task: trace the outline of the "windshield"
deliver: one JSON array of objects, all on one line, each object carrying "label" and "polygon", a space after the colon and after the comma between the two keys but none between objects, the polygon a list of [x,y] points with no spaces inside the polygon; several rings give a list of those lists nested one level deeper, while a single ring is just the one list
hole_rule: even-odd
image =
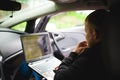
[{"label": "windshield", "polygon": [[[21,3],[22,5],[21,10],[18,10],[20,11],[24,10],[28,8],[32,9],[39,5],[43,5],[44,4],[43,1],[45,2],[45,0],[16,0],[16,1]],[[7,11],[0,10],[0,23],[1,23],[8,19],[8,18],[12,18],[14,13],[17,12],[19,11]],[[48,0],[46,0],[46,1],[47,1]],[[41,4],[41,2],[42,2],[42,3]]]}]

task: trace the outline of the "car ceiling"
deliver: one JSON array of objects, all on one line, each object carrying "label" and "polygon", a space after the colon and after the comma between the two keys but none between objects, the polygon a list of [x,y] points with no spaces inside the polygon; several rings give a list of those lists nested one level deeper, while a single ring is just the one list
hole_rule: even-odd
[{"label": "car ceiling", "polygon": [[[116,1],[118,0],[44,0],[45,1],[49,1],[48,4],[46,4],[48,3],[44,4],[49,6],[46,8],[46,12],[44,8],[44,12],[41,5],[37,7],[38,8],[40,8],[36,10],[36,7],[35,8],[31,10],[29,7],[27,12],[27,8],[22,10],[22,9],[19,11],[17,12],[16,10],[17,14],[14,12],[13,17],[11,18],[6,17],[8,18],[4,20],[0,20],[1,21],[3,22],[0,23],[0,27],[7,27],[13,26],[13,25],[21,22],[27,20],[29,20],[36,17],[36,18],[45,15],[43,16],[50,14],[64,11],[75,10],[88,10],[103,9],[110,9],[108,8],[112,5],[113,1],[115,2]],[[64,2],[64,1],[68,1],[69,2]],[[39,11],[43,11],[42,13]],[[49,2],[51,1],[52,3]],[[32,0],[34,1],[36,0]],[[41,1],[42,3],[42,0]],[[21,19],[18,19],[19,18]],[[9,26],[8,25],[9,23]]]},{"label": "car ceiling", "polygon": [[[87,7],[85,9],[99,9],[99,8],[107,8],[107,9],[111,8],[113,5],[115,6],[114,4],[119,3],[120,4],[120,0],[50,0],[56,2],[56,3],[68,3],[69,4],[70,3],[71,4],[71,3],[82,3],[83,6]],[[81,7],[82,7],[82,6]],[[83,9],[84,9],[84,8]]]},{"label": "car ceiling", "polygon": [[[71,3],[69,4],[74,3],[82,3],[83,6],[93,6],[96,8],[100,6],[108,6],[109,0],[50,0],[53,1],[57,3],[69,3],[67,4]],[[90,7],[88,7],[88,8],[89,8]]]}]

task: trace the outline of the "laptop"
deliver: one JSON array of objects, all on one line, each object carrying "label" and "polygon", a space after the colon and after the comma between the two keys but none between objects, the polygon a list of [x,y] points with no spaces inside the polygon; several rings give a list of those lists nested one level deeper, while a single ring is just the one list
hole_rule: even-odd
[{"label": "laptop", "polygon": [[43,76],[45,79],[49,80],[53,80],[54,76],[54,72],[53,71],[55,68],[56,67],[59,65],[60,65],[61,61],[55,57],[54,57],[52,48],[50,39],[49,34],[48,32],[44,32],[40,33],[26,34],[21,36],[21,40],[24,53],[26,62],[27,62],[29,67],[31,68],[39,74]]}]

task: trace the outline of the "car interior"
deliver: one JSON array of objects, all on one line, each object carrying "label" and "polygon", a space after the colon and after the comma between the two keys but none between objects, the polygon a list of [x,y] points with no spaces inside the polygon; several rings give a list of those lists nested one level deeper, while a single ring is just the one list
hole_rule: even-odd
[{"label": "car interior", "polygon": [[[50,2],[51,3],[47,6],[51,8],[48,8],[48,9],[52,8],[56,8],[55,9],[44,12],[40,14],[40,12],[37,13],[39,14],[28,14],[31,12],[37,12],[37,10],[32,10],[27,14],[23,15],[23,13],[20,13],[24,16],[19,16],[22,18],[18,20],[16,18],[16,17],[20,15],[17,14],[15,14],[15,18],[11,18],[11,19],[4,21],[0,21],[0,62],[0,66],[1,74],[0,72],[1,80],[18,80],[22,79],[23,80],[27,80],[27,78],[25,78],[22,76],[17,76],[22,74],[17,74],[17,72],[20,65],[25,58],[24,57],[21,43],[20,38],[21,35],[35,33],[42,32],[46,31],[44,27],[49,20],[52,15],[55,14],[62,12],[78,10],[90,10],[103,9],[107,9],[111,11],[111,16],[105,19],[104,22],[104,29],[106,33],[105,35],[104,33],[103,44],[103,55],[102,53],[104,63],[105,65],[106,73],[108,80],[119,80],[120,76],[120,42],[119,44],[120,38],[119,36],[120,32],[120,24],[119,20],[120,16],[119,13],[119,9],[120,1],[118,0],[49,0],[55,3],[54,4]],[[3,2],[5,1],[3,0],[1,0],[0,5],[0,10],[9,11],[18,11],[22,8],[21,7],[20,3],[14,2],[15,1],[10,2],[12,0],[5,0],[9,2]],[[64,42],[64,38],[63,37],[61,38],[58,37],[58,36],[63,34],[56,33],[52,34],[51,32],[51,36],[54,41],[54,45],[56,52],[55,51],[55,56],[61,60],[62,60],[64,56],[63,55],[61,49],[58,45],[60,43],[62,43],[61,39],[63,39]],[[10,29],[10,27],[19,23],[24,22],[22,21],[27,21],[27,23],[25,31],[18,31]],[[40,21],[41,21],[37,26],[39,27],[35,28],[34,29],[35,21],[38,17],[42,17]],[[7,28],[7,24],[9,23],[9,28]],[[25,17],[27,15],[32,16],[30,17]],[[4,6],[1,6],[2,3],[4,3]],[[58,39],[57,41],[55,37],[57,37],[59,38]],[[11,4],[15,4],[16,5],[12,6],[11,5]],[[9,4],[10,5],[9,7],[7,6],[5,6]],[[51,7],[50,7],[51,5],[55,5]],[[16,20],[18,21],[14,22],[14,20]],[[47,2],[45,5],[48,4]],[[66,34],[69,35],[71,34]],[[59,53],[61,54],[56,54]]]}]

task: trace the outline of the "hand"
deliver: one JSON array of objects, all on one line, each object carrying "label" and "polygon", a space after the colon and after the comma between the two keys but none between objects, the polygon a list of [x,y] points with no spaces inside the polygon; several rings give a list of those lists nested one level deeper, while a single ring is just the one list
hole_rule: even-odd
[{"label": "hand", "polygon": [[56,66],[54,70],[58,70],[59,68],[59,66],[57,66],[57,68]]},{"label": "hand", "polygon": [[87,43],[88,42],[84,41],[80,43],[74,48],[73,52],[78,53],[76,54],[80,54],[85,50],[83,49],[87,48]]},{"label": "hand", "polygon": [[59,66],[55,67],[56,68],[52,71],[56,72],[59,68]]}]

